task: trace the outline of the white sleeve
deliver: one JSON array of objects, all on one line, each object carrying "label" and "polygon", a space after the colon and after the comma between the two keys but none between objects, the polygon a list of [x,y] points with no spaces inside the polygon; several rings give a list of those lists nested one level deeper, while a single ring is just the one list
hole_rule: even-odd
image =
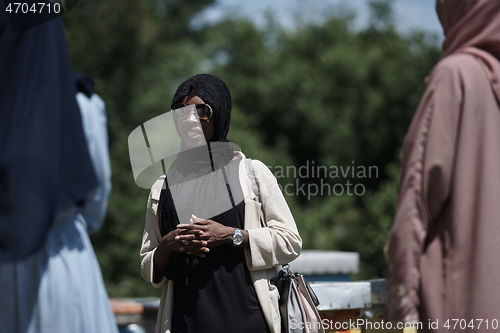
[{"label": "white sleeve", "polygon": [[167,279],[163,276],[158,283],[154,283],[154,256],[156,249],[161,241],[162,238],[158,222],[158,208],[161,191],[165,176],[161,176],[153,185],[148,199],[147,206],[146,220],[140,252],[141,262],[141,273],[144,279],[156,287],[161,287],[166,283]]},{"label": "white sleeve", "polygon": [[79,212],[83,217],[87,224],[87,228],[89,232],[94,232],[99,229],[106,213],[109,195],[111,190],[111,171],[109,157],[108,140],[107,123],[105,105],[102,99],[97,94],[93,94],[90,99],[82,93],[78,93],[76,97],[81,113],[82,119],[82,123],[90,156],[94,169],[98,183],[98,187],[87,196],[83,207],[79,208]]}]

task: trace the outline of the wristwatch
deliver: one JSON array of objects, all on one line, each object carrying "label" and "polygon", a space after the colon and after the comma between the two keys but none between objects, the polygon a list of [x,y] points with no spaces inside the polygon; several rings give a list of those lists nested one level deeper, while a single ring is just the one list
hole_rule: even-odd
[{"label": "wristwatch", "polygon": [[233,246],[237,247],[241,245],[243,242],[243,236],[240,229],[239,228],[235,228],[235,232],[233,236],[232,237]]}]

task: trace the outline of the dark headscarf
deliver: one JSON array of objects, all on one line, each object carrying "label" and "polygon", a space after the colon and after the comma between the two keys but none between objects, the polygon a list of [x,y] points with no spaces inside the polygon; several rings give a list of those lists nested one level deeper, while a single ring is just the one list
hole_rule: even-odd
[{"label": "dark headscarf", "polygon": [[195,90],[197,94],[203,101],[211,106],[215,111],[214,115],[215,127],[215,131],[210,141],[215,142],[227,141],[227,135],[229,130],[231,113],[231,97],[229,89],[221,79],[209,74],[199,74],[190,78],[181,84],[174,95],[171,106],[179,102],[193,90]]},{"label": "dark headscarf", "polygon": [[71,68],[62,24],[59,18],[29,29],[15,33],[12,32],[6,12],[2,10],[0,14],[0,230],[0,261],[12,261],[22,259],[35,252],[42,244],[57,214],[72,205],[82,203],[87,194],[98,185],[88,151],[71,75]]}]

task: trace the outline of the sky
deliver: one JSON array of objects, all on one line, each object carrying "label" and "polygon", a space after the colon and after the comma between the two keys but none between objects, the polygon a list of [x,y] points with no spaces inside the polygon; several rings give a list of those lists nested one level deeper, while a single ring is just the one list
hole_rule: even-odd
[{"label": "sky", "polygon": [[[368,20],[369,14],[368,0],[252,0],[217,0],[217,4],[206,9],[202,15],[207,22],[216,22],[226,16],[235,15],[250,18],[257,26],[264,27],[266,20],[266,12],[271,13],[282,26],[288,29],[294,29],[296,20],[304,20],[308,22],[320,22],[326,13],[331,10],[338,11],[342,6],[352,9],[356,14],[355,27],[362,28]],[[435,9],[435,0],[392,0],[395,14],[395,24],[399,32],[406,33],[415,29],[425,30],[434,33],[439,36],[442,42],[442,30]]]}]

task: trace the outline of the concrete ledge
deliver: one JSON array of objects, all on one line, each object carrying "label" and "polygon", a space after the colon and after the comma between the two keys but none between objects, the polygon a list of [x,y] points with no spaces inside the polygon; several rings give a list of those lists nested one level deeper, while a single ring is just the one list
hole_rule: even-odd
[{"label": "concrete ledge", "polygon": [[374,280],[355,282],[325,282],[311,283],[311,286],[316,294],[320,302],[318,310],[322,311],[335,310],[362,309],[370,308],[373,305],[382,305],[386,303],[385,288],[385,279],[378,279]]},{"label": "concrete ledge", "polygon": [[359,262],[359,254],[355,252],[342,252],[332,251],[310,250],[303,250],[299,257],[289,264],[293,272],[297,271],[303,275],[321,275],[344,274],[350,274],[358,272]]}]

